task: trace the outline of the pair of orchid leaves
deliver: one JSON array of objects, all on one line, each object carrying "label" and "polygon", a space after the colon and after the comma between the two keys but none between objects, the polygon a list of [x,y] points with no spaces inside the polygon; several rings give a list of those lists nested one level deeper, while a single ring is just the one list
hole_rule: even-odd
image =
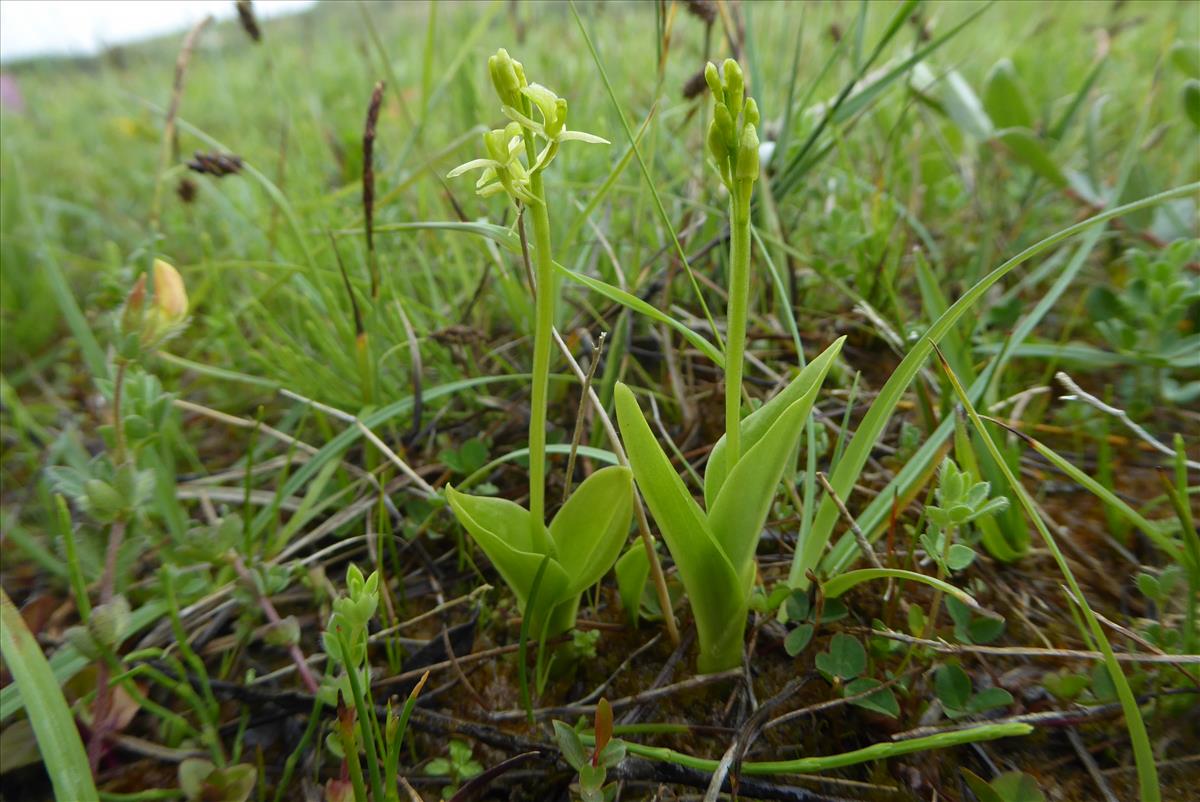
[{"label": "pair of orchid leaves", "polygon": [[[471,496],[448,487],[447,498],[457,517],[514,592],[536,634],[554,635],[573,627],[581,593],[602,578],[613,565],[627,540],[632,516],[634,478],[673,557],[698,626],[700,671],[720,671],[740,662],[743,637],[755,574],[753,557],[778,486],[789,466],[794,466],[802,430],[824,380],[845,339],[835,341],[778,394],[741,421],[742,456],[731,461],[723,436],[710,453],[704,479],[704,509],[693,497],[650,428],[632,390],[620,382],[616,391],[617,416],[630,467],[610,466],[593,473],[577,488],[546,528],[531,521],[529,511],[514,502],[498,498]],[[636,562],[647,558],[641,544],[634,544],[627,556]]]}]

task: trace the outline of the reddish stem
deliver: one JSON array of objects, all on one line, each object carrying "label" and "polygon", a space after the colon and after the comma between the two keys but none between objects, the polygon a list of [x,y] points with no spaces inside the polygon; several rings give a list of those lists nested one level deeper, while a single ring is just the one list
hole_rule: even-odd
[{"label": "reddish stem", "polygon": [[[230,556],[232,564],[239,576],[253,591],[261,609],[270,623],[274,625],[282,624],[282,620],[268,597],[258,594],[258,588],[249,571],[238,554],[234,553]],[[297,644],[291,644],[288,648],[289,654],[296,665],[298,673],[308,690],[315,695],[319,690],[319,684],[312,673],[304,655]]]}]

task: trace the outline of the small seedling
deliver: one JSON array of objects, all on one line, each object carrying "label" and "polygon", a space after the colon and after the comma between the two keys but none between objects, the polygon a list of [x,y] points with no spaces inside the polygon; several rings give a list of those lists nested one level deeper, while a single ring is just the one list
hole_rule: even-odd
[{"label": "small seedling", "polygon": [[463,782],[480,774],[483,770],[482,765],[474,759],[470,745],[460,739],[452,739],[449,744],[448,756],[431,760],[425,767],[425,773],[430,776],[446,778],[447,784],[443,786],[441,793],[447,799],[453,796]]},{"label": "small seedling", "polygon": [[240,764],[220,769],[207,759],[188,758],[181,762],[178,769],[180,788],[188,802],[246,802],[253,791],[257,780],[257,772],[253,766],[246,764]]},{"label": "small seedling", "polygon": [[[1131,278],[1124,287],[1115,289],[1103,285],[1093,288],[1087,297],[1087,310],[1099,332],[1130,369],[1123,373],[1119,385],[1123,395],[1132,399],[1150,399],[1159,395],[1172,403],[1186,405],[1200,398],[1200,381],[1190,379],[1200,362],[1200,335],[1195,329],[1200,319],[1200,278],[1189,272],[1188,265],[1194,263],[1199,247],[1196,240],[1183,239],[1160,252],[1131,251],[1127,256]],[[1136,411],[1148,411],[1143,400]]]},{"label": "small seedling", "polygon": [[969,545],[954,542],[954,535],[971,522],[1008,508],[1008,500],[1002,497],[990,498],[990,482],[972,482],[969,474],[961,470],[952,459],[947,458],[942,464],[937,490],[937,504],[927,505],[926,510],[929,527],[919,539],[926,553],[938,566],[942,574],[965,570],[974,560],[977,554]]},{"label": "small seedling", "polygon": [[555,738],[564,759],[579,774],[579,789],[582,802],[610,802],[615,798],[617,783],[605,784],[608,770],[619,764],[625,758],[626,746],[623,741],[613,738],[613,715],[611,705],[603,697],[598,704],[595,717],[594,744],[589,752],[578,732],[562,721],[554,720]]}]

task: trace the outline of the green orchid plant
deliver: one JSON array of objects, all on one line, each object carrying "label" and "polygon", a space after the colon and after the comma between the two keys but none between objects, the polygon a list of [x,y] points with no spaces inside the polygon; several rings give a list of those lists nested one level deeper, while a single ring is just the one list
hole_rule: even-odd
[{"label": "green orchid plant", "polygon": [[742,418],[742,378],[750,277],[750,202],[759,171],[757,126],[760,116],[754,99],[745,99],[743,75],[736,61],[729,59],[720,72],[711,62],[704,73],[717,103],[708,135],[708,149],[730,194],[731,232],[726,358],[726,432],[711,451],[704,478],[704,509],[696,502],[654,436],[630,388],[617,385],[616,406],[620,430],[637,484],[668,546],[689,597],[698,632],[700,672],[715,672],[739,665],[755,574],[755,551],[779,483],[795,459],[802,430],[820,388],[844,341],[840,338],[803,369],[787,387],[753,413]]},{"label": "green orchid plant", "polygon": [[483,197],[502,194],[532,219],[535,315],[529,444],[529,509],[503,499],[467,495],[448,487],[446,492],[451,509],[514,592],[524,615],[531,617],[532,631],[538,637],[559,634],[573,627],[581,593],[611,569],[629,532],[633,507],[633,483],[630,469],[616,465],[597,471],[580,484],[547,527],[545,517],[547,395],[557,290],[543,173],[556,157],[563,141],[608,144],[602,137],[566,129],[567,102],[542,85],[527,82],[523,66],[502,48],[487,62],[492,82],[510,124],[483,134],[487,157],[469,161],[448,173],[452,178],[474,169],[483,169],[476,191]]}]

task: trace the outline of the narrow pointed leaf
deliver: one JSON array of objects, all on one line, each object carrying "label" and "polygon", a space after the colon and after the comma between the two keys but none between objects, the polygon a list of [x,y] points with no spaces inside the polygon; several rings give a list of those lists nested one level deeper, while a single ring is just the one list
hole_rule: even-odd
[{"label": "narrow pointed leaf", "polygon": [[783,473],[791,460],[794,466],[794,452],[818,385],[814,385],[807,396],[789,406],[762,438],[751,448],[747,450],[729,475],[709,512],[709,526],[730,562],[742,577],[753,572],[753,559],[762,530]]},{"label": "narrow pointed leaf", "polygon": [[0,590],[0,652],[14,679],[14,684],[23,698],[45,767],[50,776],[57,799],[96,800],[98,796],[79,733],[70,710],[47,661],[36,640],[7,594]]},{"label": "narrow pointed leaf", "polygon": [[581,131],[575,131],[567,130],[560,133],[557,139],[559,142],[572,141],[578,141],[590,144],[612,144],[608,140],[602,137]]},{"label": "narrow pointed leaf", "polygon": [[[749,451],[763,436],[786,410],[798,401],[803,401],[806,406],[802,417],[806,417],[826,376],[845,340],[844,335],[833,343],[814,359],[780,392],[757,410],[743,419],[740,427],[743,450]],[[729,471],[725,463],[726,438],[722,436],[710,453],[705,474],[705,500],[710,509],[715,501]]]},{"label": "narrow pointed leaf", "polygon": [[703,671],[728,660],[727,644],[744,630],[749,588],[739,577],[711,533],[704,513],[690,494],[651,431],[632,392],[622,383],[617,383],[615,394],[618,421],[635,479],[673,557],[690,599],[699,634],[701,652],[700,667]]},{"label": "narrow pointed leaf", "polygon": [[471,170],[489,168],[498,168],[502,166],[500,163],[492,159],[482,158],[478,158],[459,165],[447,173],[447,178],[455,178]]}]

